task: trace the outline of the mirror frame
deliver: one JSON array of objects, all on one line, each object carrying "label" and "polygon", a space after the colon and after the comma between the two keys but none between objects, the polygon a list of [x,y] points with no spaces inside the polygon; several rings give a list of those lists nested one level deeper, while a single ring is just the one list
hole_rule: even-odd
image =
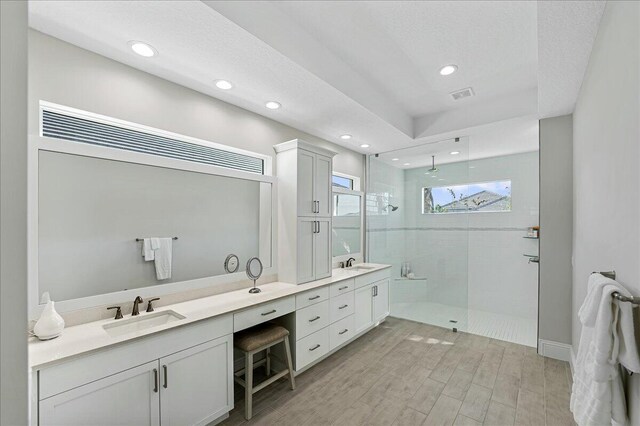
[{"label": "mirror frame", "polygon": [[[351,190],[334,186],[332,186],[332,201],[333,199],[333,194],[342,194],[360,196],[360,252],[336,256],[332,256],[332,263],[334,267],[337,267],[339,262],[345,261],[352,257],[356,259],[357,262],[362,262],[364,259],[364,222],[365,193],[363,191],[355,190]],[[333,231],[333,216],[332,218],[332,233]],[[333,173],[337,175],[343,175],[338,173]],[[353,177],[345,175],[350,178],[354,178]],[[355,181],[354,186],[355,188]]]},{"label": "mirror frame", "polygon": [[[28,316],[29,320],[38,318],[44,306],[39,299],[40,292],[38,278],[38,203],[39,151],[47,151],[166,168],[255,181],[271,184],[271,218],[269,229],[264,231],[270,235],[271,266],[264,268],[264,275],[277,275],[277,243],[274,232],[277,219],[275,210],[277,203],[277,181],[272,172],[272,157],[228,146],[110,118],[96,114],[56,105],[56,108],[83,116],[140,129],[167,137],[175,138],[197,144],[216,147],[261,158],[264,162],[264,175],[164,157],[109,148],[42,136],[42,128],[39,135],[30,135],[28,142],[28,206],[27,210],[28,230]],[[161,296],[241,281],[247,278],[243,271],[165,284],[161,284],[73,299],[56,301],[56,310],[62,313],[82,309],[99,307],[104,305],[131,301],[137,296],[144,298]],[[52,104],[41,102],[40,112],[45,104],[49,109]]]}]

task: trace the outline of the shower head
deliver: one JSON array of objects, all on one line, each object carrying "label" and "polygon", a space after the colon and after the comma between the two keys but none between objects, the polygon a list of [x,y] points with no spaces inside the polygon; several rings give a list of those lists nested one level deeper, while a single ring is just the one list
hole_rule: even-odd
[{"label": "shower head", "polygon": [[389,204],[383,209],[386,210],[390,207],[391,207],[391,211],[395,211],[399,208],[398,206],[394,206],[390,204]]}]

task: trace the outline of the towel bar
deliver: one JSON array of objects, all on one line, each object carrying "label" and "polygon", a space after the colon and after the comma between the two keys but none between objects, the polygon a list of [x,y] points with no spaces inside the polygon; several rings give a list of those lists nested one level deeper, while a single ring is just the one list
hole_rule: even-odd
[{"label": "towel bar", "polygon": [[[145,239],[143,238],[136,238],[135,241],[138,242],[142,241]],[[178,237],[172,237],[173,240],[178,240]]]},{"label": "towel bar", "polygon": [[[629,297],[622,295],[618,292],[613,292],[612,297],[620,301],[625,302],[629,302],[633,304],[640,305],[640,298],[633,297]],[[603,271],[601,272],[593,272],[594,273],[598,273],[615,281],[616,277],[616,271]]]}]

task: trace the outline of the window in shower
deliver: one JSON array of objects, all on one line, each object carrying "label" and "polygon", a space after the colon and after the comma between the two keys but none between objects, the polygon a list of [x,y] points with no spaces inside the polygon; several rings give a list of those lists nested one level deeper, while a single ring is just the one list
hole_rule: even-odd
[{"label": "window in shower", "polygon": [[511,211],[511,180],[502,180],[486,182],[422,188],[422,214],[429,214],[460,213],[479,212],[506,212]]}]

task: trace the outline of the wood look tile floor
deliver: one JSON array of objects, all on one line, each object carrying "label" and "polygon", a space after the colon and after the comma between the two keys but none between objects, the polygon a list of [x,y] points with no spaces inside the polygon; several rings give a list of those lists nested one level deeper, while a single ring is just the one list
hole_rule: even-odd
[{"label": "wood look tile floor", "polygon": [[242,388],[236,385],[236,406],[222,425],[254,424],[267,425],[516,425],[574,425],[569,406],[571,379],[568,363],[536,355],[534,348],[460,332],[455,334],[449,330],[425,324],[389,317],[384,323],[310,369],[296,377],[297,390],[291,391],[286,380],[282,379],[254,395],[254,417],[245,422]]}]

